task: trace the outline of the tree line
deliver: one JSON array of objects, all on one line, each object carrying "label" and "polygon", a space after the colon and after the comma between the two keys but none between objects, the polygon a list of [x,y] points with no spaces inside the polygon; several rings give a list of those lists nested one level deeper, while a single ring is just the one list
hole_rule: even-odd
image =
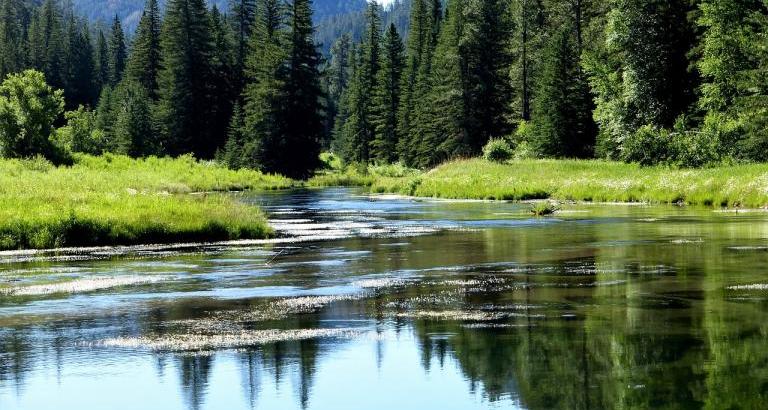
[{"label": "tree line", "polygon": [[[0,0],[0,76],[7,78],[0,91],[0,147],[4,156],[25,156],[56,151],[56,146],[87,153],[118,152],[134,156],[187,154],[218,159],[235,168],[248,167],[305,178],[319,166],[318,154],[324,147],[340,154],[346,163],[401,163],[422,169],[453,158],[478,155],[490,141],[504,141],[518,157],[607,158],[650,164],[657,163],[697,166],[726,159],[757,161],[768,160],[768,48],[768,5],[759,0],[412,0],[406,39],[395,24],[382,25],[383,9],[371,1],[365,12],[366,29],[359,42],[343,33],[333,45],[327,62],[318,52],[310,0],[233,0],[225,13],[201,0],[169,0],[162,14],[156,0],[148,0],[132,42],[127,40],[117,17],[109,28],[91,24],[54,0],[37,5],[21,0]],[[45,99],[45,115],[29,115],[25,98]],[[28,123],[38,118],[54,118],[44,126]],[[13,74],[31,68],[45,76]],[[28,134],[51,141],[23,141]]]},{"label": "tree line", "polygon": [[765,46],[768,34],[768,5],[762,0],[448,0],[412,0],[409,31],[404,52],[393,27],[380,28],[380,9],[370,4],[367,14],[367,33],[358,45],[343,37],[333,46],[329,80],[330,100],[338,106],[333,133],[336,150],[349,162],[382,162],[401,161],[410,166],[428,167],[452,158],[477,155],[491,139],[505,139],[518,156],[569,158],[606,158],[650,164],[667,163],[683,166],[697,166],[726,159],[768,161],[768,54]]}]

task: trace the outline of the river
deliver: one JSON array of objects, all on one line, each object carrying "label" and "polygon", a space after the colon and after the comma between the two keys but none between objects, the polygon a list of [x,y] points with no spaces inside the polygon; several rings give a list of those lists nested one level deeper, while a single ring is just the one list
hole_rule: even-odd
[{"label": "river", "polygon": [[761,408],[768,392],[768,213],[760,211],[734,213],[702,208],[608,204],[565,204],[553,217],[533,218],[526,203],[421,200],[367,195],[356,189],[321,189],[238,194],[242,200],[262,206],[280,236],[277,240],[206,245],[106,248],[36,253],[0,253],[0,409],[376,409],[579,409],[672,407],[677,408]]}]

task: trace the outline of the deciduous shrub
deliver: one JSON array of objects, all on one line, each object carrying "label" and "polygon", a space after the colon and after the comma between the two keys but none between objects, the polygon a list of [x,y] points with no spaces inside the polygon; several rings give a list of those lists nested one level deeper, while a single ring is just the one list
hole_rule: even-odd
[{"label": "deciduous shrub", "polygon": [[503,139],[492,139],[487,143],[483,149],[483,155],[486,160],[496,162],[503,162],[512,158],[514,153],[513,149],[507,141]]}]

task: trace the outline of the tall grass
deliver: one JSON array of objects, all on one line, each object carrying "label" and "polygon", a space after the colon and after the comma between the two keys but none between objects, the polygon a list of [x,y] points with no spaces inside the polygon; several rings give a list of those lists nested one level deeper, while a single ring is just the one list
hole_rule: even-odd
[{"label": "tall grass", "polygon": [[249,189],[278,189],[292,186],[295,182],[283,177],[267,175],[253,171],[232,171],[212,163],[196,161],[190,157],[171,159],[152,158],[137,160],[122,156],[109,155],[98,157],[79,155],[72,167],[55,167],[43,160],[0,160],[0,249],[45,248],[68,246],[126,244],[254,238],[266,237],[271,233],[263,215],[257,208],[240,203],[229,197],[213,192]]},{"label": "tall grass", "polygon": [[518,160],[506,163],[494,163],[480,159],[472,159],[447,163],[424,174],[400,178],[378,178],[370,188],[375,192],[393,192],[423,197],[514,200],[547,199],[611,202],[681,203],[712,206],[751,207],[768,206],[768,164],[744,164],[702,169],[675,169],[664,167],[642,167],[632,164],[594,160]]}]

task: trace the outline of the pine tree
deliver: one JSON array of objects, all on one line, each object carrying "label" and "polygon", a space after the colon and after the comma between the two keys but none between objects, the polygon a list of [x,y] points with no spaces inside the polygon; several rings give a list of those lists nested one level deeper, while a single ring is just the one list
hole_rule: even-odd
[{"label": "pine tree", "polygon": [[371,158],[371,147],[375,134],[375,127],[373,120],[376,110],[373,93],[376,88],[381,62],[381,33],[379,7],[375,2],[369,2],[366,13],[367,27],[364,41],[359,50],[360,55],[357,70],[350,86],[349,111],[349,117],[343,126],[342,138],[346,147],[343,152],[344,160],[350,163],[368,163]]},{"label": "pine tree", "polygon": [[148,0],[140,21],[137,30],[128,61],[126,67],[126,75],[128,79],[141,85],[146,89],[150,98],[156,100],[158,96],[158,81],[157,79],[160,68],[160,33],[161,23],[157,0]]},{"label": "pine tree", "polygon": [[69,107],[77,107],[81,105],[91,106],[95,103],[97,96],[97,86],[94,82],[95,67],[94,64],[94,54],[90,36],[89,29],[86,24],[76,22],[72,16],[68,25],[67,65],[68,69],[66,82],[65,95],[66,102]]},{"label": "pine tree", "polygon": [[21,5],[18,0],[2,0],[0,3],[0,79],[4,79],[8,74],[20,71],[26,64],[24,55],[23,42],[24,36],[19,9]]},{"label": "pine tree", "polygon": [[402,75],[405,63],[404,46],[394,24],[391,24],[383,39],[383,50],[381,64],[374,94],[375,114],[373,120],[375,127],[375,135],[371,148],[371,156],[376,162],[391,163],[398,159],[397,151],[398,139],[398,113],[400,102],[400,89],[402,81]]},{"label": "pine tree", "polygon": [[212,73],[211,63],[213,54],[210,22],[204,0],[171,0],[168,5],[161,33],[161,69],[158,79],[159,86],[158,123],[162,128],[163,144],[168,154],[175,155],[191,152],[202,158],[212,158],[224,135],[224,130],[215,130],[210,128],[211,118],[209,95]]},{"label": "pine tree", "polygon": [[112,130],[117,152],[134,157],[141,157],[159,154],[160,150],[153,124],[149,95],[144,86],[130,81],[124,81],[116,90],[116,99],[120,101],[119,105],[112,108],[117,112],[113,115],[114,125]]},{"label": "pine tree", "polygon": [[284,101],[279,105],[283,107],[280,118],[283,127],[282,146],[275,154],[283,157],[278,167],[266,171],[279,173],[295,178],[307,178],[319,165],[320,143],[322,136],[323,112],[320,104],[323,96],[321,91],[319,66],[321,57],[316,48],[313,29],[311,0],[294,0],[292,5],[290,54],[287,81],[285,82]]},{"label": "pine tree", "polygon": [[545,24],[545,12],[542,0],[515,0],[512,6],[512,11],[515,16],[516,32],[512,41],[515,61],[512,72],[513,80],[517,95],[517,109],[515,110],[517,119],[525,121],[531,121],[532,102],[534,98],[534,90],[538,57],[538,53],[543,47],[542,43]]},{"label": "pine tree", "polygon": [[[342,95],[348,87],[350,79],[350,51],[352,47],[352,41],[349,32],[341,35],[331,48],[330,52],[331,56],[330,61],[330,65],[326,71],[327,95],[326,134],[333,139],[335,135],[334,130],[336,129],[337,117],[339,117]],[[339,118],[342,119],[342,124],[345,118]]]},{"label": "pine tree", "polygon": [[[235,82],[239,80],[234,68],[236,64],[232,28],[214,4],[210,14],[210,31],[213,48],[209,65],[211,70],[209,79],[208,128],[224,134],[228,128],[232,111],[232,102],[237,99],[239,92],[236,88]],[[222,148],[225,140],[221,138],[215,141],[214,153]]]},{"label": "pine tree", "polygon": [[234,34],[234,80],[233,85],[238,93],[242,92],[245,82],[245,74],[246,62],[249,49],[249,41],[252,34],[256,16],[257,6],[255,0],[231,0],[231,17],[232,27]]},{"label": "pine tree", "polygon": [[244,110],[245,124],[242,165],[253,168],[276,169],[279,165],[278,159],[270,154],[280,146],[279,121],[277,117],[278,103],[282,96],[286,77],[286,70],[288,35],[285,22],[286,9],[280,0],[265,0],[258,12],[250,42],[250,50],[246,63],[248,80],[243,95],[245,102]]},{"label": "pine tree", "polygon": [[442,19],[442,4],[440,0],[428,0],[425,5],[424,11],[425,15],[421,24],[419,36],[422,40],[421,44],[415,46],[420,46],[420,55],[418,59],[418,65],[414,66],[412,72],[410,66],[406,65],[406,81],[409,82],[411,76],[414,80],[410,86],[410,91],[405,92],[402,106],[401,124],[402,130],[400,134],[400,151],[405,154],[403,161],[409,165],[415,165],[419,162],[418,153],[424,149],[423,138],[424,134],[429,131],[428,119],[430,107],[427,106],[431,87],[432,71],[432,61],[438,41]]},{"label": "pine tree", "polygon": [[414,150],[410,141],[412,118],[415,103],[413,93],[424,56],[424,51],[427,46],[428,17],[427,0],[412,0],[407,45],[407,56],[405,69],[403,75],[403,80],[399,118],[398,122],[400,139],[398,145],[398,152],[401,159],[408,164],[412,164]]},{"label": "pine tree", "polygon": [[66,75],[64,37],[61,12],[54,0],[46,0],[37,14],[34,25],[30,30],[30,59],[33,67],[43,72],[47,82],[55,89],[63,89],[66,84]]},{"label": "pine tree", "polygon": [[590,157],[594,155],[594,147],[597,130],[592,115],[594,107],[587,77],[581,68],[584,37],[583,26],[589,23],[591,4],[583,0],[571,0],[564,4],[557,4],[549,10],[551,24],[548,28],[549,39],[540,60],[540,74],[537,80],[537,97],[533,103],[533,117],[534,141],[530,141],[538,153],[544,156],[565,157]]},{"label": "pine tree", "polygon": [[221,160],[231,169],[239,169],[247,166],[248,164],[244,163],[244,159],[242,154],[243,148],[246,142],[246,138],[244,133],[245,129],[245,117],[239,103],[235,103],[228,130],[226,143]]},{"label": "pine tree", "polygon": [[109,67],[109,50],[107,41],[103,31],[99,30],[97,37],[97,41],[95,53],[95,81],[98,89],[109,86],[110,82]]},{"label": "pine tree", "polygon": [[116,15],[113,21],[109,41],[109,58],[108,62],[109,66],[109,83],[113,86],[119,83],[122,78],[125,67],[127,57],[127,53],[124,34],[121,23],[117,15]]}]

